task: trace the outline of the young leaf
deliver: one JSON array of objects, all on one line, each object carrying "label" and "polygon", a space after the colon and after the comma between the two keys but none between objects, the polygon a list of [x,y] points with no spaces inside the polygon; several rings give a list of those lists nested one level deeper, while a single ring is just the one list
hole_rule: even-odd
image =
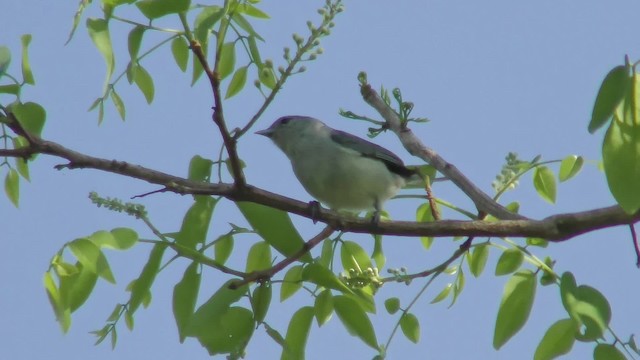
[{"label": "young leaf", "polygon": [[359,272],[364,272],[367,268],[371,268],[372,266],[371,260],[363,248],[358,244],[352,241],[343,241],[341,248],[341,259],[343,267],[346,270],[354,269]]},{"label": "young leaf", "polygon": [[115,284],[115,280],[109,266],[106,258],[98,246],[96,245],[88,239],[84,238],[80,238],[70,242],[68,246],[74,255],[83,266],[83,267],[108,281]]},{"label": "young leaf", "polygon": [[132,29],[128,36],[128,49],[130,57],[132,62],[136,62],[137,58],[141,44],[142,38],[145,31],[145,27],[138,25]]},{"label": "young leaf", "polygon": [[217,200],[210,196],[202,195],[196,196],[195,201],[184,216],[180,231],[176,236],[176,242],[191,249],[195,249],[197,244],[204,243],[208,230]]},{"label": "young leaf", "polygon": [[272,287],[270,282],[263,282],[255,289],[251,297],[251,303],[253,311],[254,321],[259,324],[263,322],[265,318],[269,308],[272,296]]},{"label": "young leaf", "polygon": [[472,256],[468,258],[469,260],[469,268],[474,277],[479,277],[483,270],[486,264],[488,257],[489,249],[488,244],[483,244],[476,246],[472,253]]},{"label": "young leaf", "polygon": [[69,276],[59,276],[60,282],[60,292],[66,300],[66,306],[69,310],[72,313],[80,307],[88,298],[94,288],[98,278],[98,275],[94,272],[88,270],[79,262],[77,262],[75,268],[79,271]]},{"label": "young leaf", "polygon": [[302,274],[302,279],[324,287],[340,291],[344,293],[352,293],[352,291],[341,281],[336,277],[336,275],[327,268],[315,263],[313,263],[304,267]]},{"label": "young leaf", "polygon": [[350,297],[342,295],[334,296],[334,310],[349,333],[360,338],[364,343],[377,350],[379,347],[372,323],[362,307],[354,300]]},{"label": "young leaf", "polygon": [[190,0],[140,0],[135,3],[138,8],[143,14],[146,17],[151,20],[170,14],[184,12],[188,10],[190,5]]},{"label": "young leaf", "polygon": [[576,323],[571,319],[564,319],[559,320],[549,327],[538,346],[534,355],[534,360],[549,360],[554,359],[559,356],[568,353],[571,349],[575,341],[574,334],[577,329]]},{"label": "young leaf", "polygon": [[16,208],[19,204],[19,177],[18,172],[14,169],[10,169],[7,174],[5,178],[4,188],[7,196]]},{"label": "young leaf", "polygon": [[116,92],[114,88],[112,88],[110,92],[110,98],[111,98],[118,113],[122,120],[125,120],[126,112],[125,106],[123,101],[119,95]]},{"label": "young leaf", "polygon": [[595,347],[593,357],[594,360],[626,360],[627,358],[615,345],[607,344],[600,343]]},{"label": "young leaf", "polygon": [[[605,135],[602,150],[604,168],[609,188],[613,196],[624,211],[630,214],[635,213],[640,207],[640,192],[637,187],[640,182],[640,124],[630,115],[625,115],[625,119],[619,119],[617,115],[611,123]],[[634,102],[632,108],[640,108],[640,99],[627,99]],[[640,81],[636,80],[634,86],[640,89]]]},{"label": "young leaf", "polygon": [[235,42],[228,42],[223,44],[220,50],[220,59],[218,71],[221,79],[225,78],[232,73],[235,67],[235,62],[236,58],[235,51]]},{"label": "young leaf", "polygon": [[545,200],[551,203],[555,203],[556,197],[556,183],[555,178],[552,171],[548,167],[544,166],[539,166],[535,168],[533,175],[533,180],[534,186],[539,195]]},{"label": "young leaf", "polygon": [[[304,245],[304,241],[293,225],[289,216],[286,212],[252,202],[235,202],[239,209],[255,231],[270,245],[285,256],[291,256],[301,249]],[[307,253],[299,259],[303,262],[309,262],[312,260],[311,255]]]},{"label": "young leaf", "polygon": [[[432,213],[431,208],[429,203],[423,203],[417,208],[416,213],[416,221],[421,222],[430,222],[434,221],[434,217]],[[431,246],[433,242],[434,238],[432,237],[421,237],[420,239],[424,247],[428,250]]]},{"label": "young leaf", "polygon": [[37,103],[31,102],[24,103],[15,103],[11,105],[11,111],[13,112],[21,126],[30,133],[40,136],[42,132],[46,119],[46,111],[42,106]]},{"label": "young leaf", "polygon": [[198,155],[194,155],[190,161],[188,173],[188,179],[193,181],[204,182],[209,182],[212,167],[213,163],[211,160],[204,158]]},{"label": "young leaf", "polygon": [[240,4],[239,9],[242,13],[246,14],[246,15],[261,19],[268,19],[270,18],[268,14],[250,4],[251,3],[247,3],[243,4]]},{"label": "young leaf", "polygon": [[199,291],[201,280],[201,274],[198,270],[200,265],[194,261],[185,271],[181,280],[174,286],[173,295],[173,311],[178,331],[180,342],[183,343],[186,337],[186,329],[194,313],[196,303]]},{"label": "young leaf", "polygon": [[401,316],[400,322],[400,326],[403,333],[411,342],[415,343],[419,343],[420,333],[420,327],[419,322],[417,318],[414,314],[410,313],[406,313]]},{"label": "young leaf", "polygon": [[519,249],[511,248],[504,251],[500,257],[496,265],[495,275],[497,276],[509,274],[514,272],[521,266],[524,259],[523,253]]},{"label": "young leaf", "polygon": [[443,300],[448,296],[451,291],[453,287],[453,283],[448,283],[445,287],[430,303],[433,304],[437,303]]},{"label": "young leaf", "polygon": [[143,94],[148,104],[150,104],[153,100],[155,91],[153,79],[149,73],[142,66],[138,64],[135,71],[133,79],[136,84]]},{"label": "young leaf", "polygon": [[595,101],[591,119],[588,128],[589,133],[593,133],[605,124],[607,120],[611,118],[616,108],[623,99],[630,85],[629,69],[626,66],[620,65],[615,67],[607,74],[600,87]]},{"label": "young leaf", "polygon": [[281,360],[305,360],[305,348],[314,314],[314,309],[308,305],[297,310],[291,318],[287,331],[285,339],[287,346],[283,348]]},{"label": "young leaf", "polygon": [[562,302],[565,308],[573,320],[584,326],[584,332],[575,335],[578,340],[587,341],[593,341],[602,337],[608,326],[611,319],[611,309],[607,300],[598,290],[586,285],[577,286],[573,275],[569,272],[564,272],[561,278],[560,286]]},{"label": "young leaf", "polygon": [[28,47],[31,41],[32,37],[29,33],[21,36],[22,54],[22,69],[23,81],[28,84],[32,85],[36,84],[34,79],[29,60],[28,51]]},{"label": "young leaf", "polygon": [[530,313],[535,295],[536,285],[536,277],[534,273],[528,270],[524,270],[516,273],[510,278],[505,286],[500,306],[498,311],[494,333],[493,345],[496,350],[500,348],[513,336],[520,330],[527,320]]},{"label": "young leaf", "polygon": [[272,260],[271,253],[271,248],[268,243],[261,241],[252,246],[249,251],[247,256],[246,271],[248,273],[261,270],[268,269],[271,265]]},{"label": "young leaf", "polygon": [[396,297],[391,297],[393,298],[388,298],[384,303],[385,308],[389,314],[393,314],[397,312],[399,310],[400,306],[400,300]]},{"label": "young leaf", "polygon": [[10,64],[11,60],[11,53],[9,48],[5,46],[0,46],[0,78],[5,74]]},{"label": "young leaf", "polygon": [[574,155],[569,155],[562,160],[558,176],[560,181],[563,182],[568,180],[575,176],[581,169],[584,163],[583,157]]},{"label": "young leaf", "polygon": [[186,71],[190,53],[189,49],[189,45],[183,37],[179,36],[174,39],[171,44],[171,48],[174,59],[179,68],[184,72]]},{"label": "young leaf", "polygon": [[227,91],[225,95],[225,99],[231,98],[241,91],[244,87],[246,83],[247,75],[247,67],[245,66],[237,69],[232,78],[228,86]]},{"label": "young leaf", "polygon": [[283,279],[280,291],[280,301],[282,302],[294,294],[302,287],[302,277],[303,269],[302,265],[297,265],[290,268],[286,273]]},{"label": "young leaf", "polygon": [[382,242],[383,236],[378,234],[373,234],[374,240],[374,249],[372,253],[371,258],[375,261],[376,265],[377,268],[380,269],[384,268],[386,262],[386,258],[382,247]]},{"label": "young leaf", "polygon": [[158,242],[151,250],[148,260],[143,269],[139,277],[134,282],[131,289],[131,294],[129,302],[129,311],[133,314],[142,303],[144,298],[147,296],[159,270],[162,258],[167,245]]},{"label": "young leaf", "polygon": [[108,21],[103,19],[98,19],[88,18],[86,24],[89,34],[96,47],[104,58],[107,67],[105,83],[105,87],[109,82],[115,67],[115,60],[108,27]]},{"label": "young leaf", "polygon": [[324,289],[316,298],[314,304],[314,312],[318,325],[321,326],[327,322],[331,317],[334,309],[333,304],[333,297],[330,289]]},{"label": "young leaf", "polygon": [[220,264],[224,265],[228,259],[233,249],[234,245],[234,239],[232,235],[226,234],[217,240],[214,245],[214,259]]},{"label": "young leaf", "polygon": [[[220,323],[222,316],[230,309],[231,305],[240,300],[248,292],[248,287],[245,285],[238,288],[230,288],[237,281],[233,279],[223,284],[210,298],[197,309],[185,331],[186,336],[195,337],[205,337],[218,330],[215,325]],[[254,315],[250,314],[252,320]]]}]

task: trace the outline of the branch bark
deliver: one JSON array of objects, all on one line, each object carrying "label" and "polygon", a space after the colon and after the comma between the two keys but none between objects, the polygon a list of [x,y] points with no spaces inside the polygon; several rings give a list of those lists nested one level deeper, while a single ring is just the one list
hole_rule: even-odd
[{"label": "branch bark", "polygon": [[[427,223],[403,221],[383,221],[376,224],[367,219],[345,216],[323,208],[318,210],[305,203],[249,185],[239,186],[227,183],[207,183],[197,182],[126,162],[93,157],[67,148],[57,143],[45,140],[30,133],[30,146],[16,150],[0,149],[0,156],[27,158],[34,154],[46,154],[65,159],[68,163],[56,166],[56,169],[94,169],[139,179],[163,187],[167,191],[182,194],[193,194],[221,196],[233,201],[250,201],[322,222],[335,229],[347,232],[413,237],[418,236],[447,237],[455,236],[528,237],[538,237],[553,241],[563,241],[584,233],[615,226],[632,224],[640,221],[640,212],[633,214],[626,214],[618,205],[587,211],[553,215],[541,220],[520,219],[493,222],[479,221],[443,220]],[[8,126],[19,135],[23,135],[24,131],[11,113]]]}]

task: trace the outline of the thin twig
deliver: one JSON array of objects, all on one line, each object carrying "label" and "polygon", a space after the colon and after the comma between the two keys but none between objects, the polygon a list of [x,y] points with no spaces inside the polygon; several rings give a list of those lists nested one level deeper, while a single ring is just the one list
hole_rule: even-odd
[{"label": "thin twig", "polygon": [[639,267],[640,269],[640,245],[638,242],[638,238],[635,229],[634,224],[629,224],[629,226],[635,251],[637,259],[636,263],[637,267]]}]

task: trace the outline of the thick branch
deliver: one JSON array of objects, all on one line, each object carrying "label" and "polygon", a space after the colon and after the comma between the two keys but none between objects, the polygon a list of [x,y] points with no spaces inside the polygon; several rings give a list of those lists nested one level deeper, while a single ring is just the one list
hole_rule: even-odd
[{"label": "thick branch", "polygon": [[526,219],[522,216],[511,212],[495,201],[475,185],[462,173],[453,165],[445,161],[437,152],[423,144],[421,140],[413,134],[411,130],[402,126],[400,119],[397,113],[387,105],[384,101],[368,83],[361,85],[361,93],[365,101],[377,111],[386,121],[392,131],[397,134],[402,143],[409,153],[424,160],[449,179],[465,193],[474,203],[479,211],[490,214],[500,219],[514,220],[517,219]]},{"label": "thick branch", "polygon": [[532,237],[538,237],[554,241],[562,241],[590,231],[621,225],[631,224],[640,221],[640,212],[632,215],[625,213],[619,206],[615,206],[582,212],[555,215],[541,220],[507,220],[495,222],[446,220],[427,223],[400,221],[384,221],[374,225],[367,219],[342,216],[335,212],[324,209],[317,211],[304,202],[298,201],[248,185],[240,187],[225,183],[201,183],[125,162],[94,157],[74,151],[54,142],[44,140],[32,134],[32,144],[24,150],[0,150],[0,156],[21,156],[39,153],[53,155],[67,160],[68,164],[55,166],[59,169],[90,168],[118,174],[142,180],[165,187],[167,191],[184,194],[218,195],[233,201],[250,201],[319,221],[339,230],[357,233],[371,233],[384,235],[445,237],[454,236]]}]

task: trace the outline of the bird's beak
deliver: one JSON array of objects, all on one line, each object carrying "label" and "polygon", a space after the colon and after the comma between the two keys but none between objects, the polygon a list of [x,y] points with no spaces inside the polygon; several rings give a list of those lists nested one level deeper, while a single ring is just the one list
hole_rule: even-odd
[{"label": "bird's beak", "polygon": [[254,132],[256,133],[254,134],[262,135],[270,138],[273,134],[273,129],[269,128],[266,129]]}]

